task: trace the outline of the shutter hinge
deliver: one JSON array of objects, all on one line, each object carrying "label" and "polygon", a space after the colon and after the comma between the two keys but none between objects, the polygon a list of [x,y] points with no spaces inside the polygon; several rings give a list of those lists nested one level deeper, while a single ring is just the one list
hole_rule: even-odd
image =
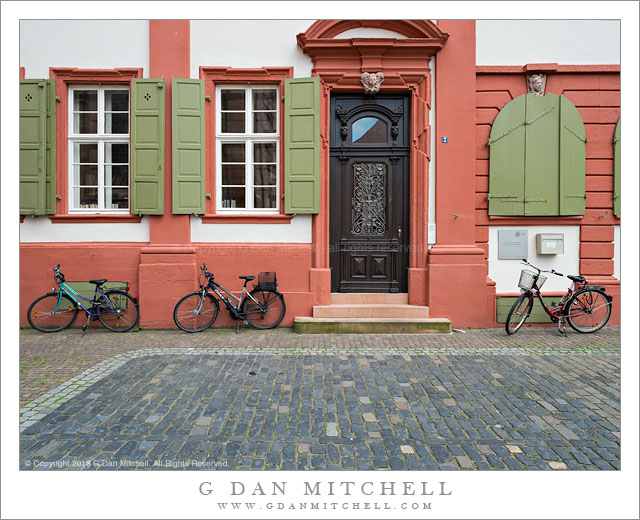
[{"label": "shutter hinge", "polygon": [[211,193],[205,193],[205,197],[209,199],[211,199],[212,195]]},{"label": "shutter hinge", "polygon": [[205,96],[205,100],[210,102],[211,100],[211,95],[205,95],[204,98]]},{"label": "shutter hinge", "polygon": [[513,202],[523,202],[522,200],[518,199],[517,200],[517,196],[501,195],[487,195],[487,200],[496,199],[514,199]]},{"label": "shutter hinge", "polygon": [[284,101],[285,100],[285,96],[284,95],[281,97],[281,101]]},{"label": "shutter hinge", "polygon": [[587,194],[585,193],[583,194],[565,194],[564,197],[567,198],[576,198],[585,199],[587,198]]},{"label": "shutter hinge", "polygon": [[285,195],[284,192],[281,196],[281,199],[284,200],[285,199]]},{"label": "shutter hinge", "polygon": [[584,138],[575,133],[573,130],[565,125],[564,124],[564,128],[574,135],[576,137],[581,141],[584,141],[582,142],[587,143],[587,139],[585,136]]},{"label": "shutter hinge", "polygon": [[525,198],[523,202],[526,203],[544,203],[548,202],[547,199],[527,199]]},{"label": "shutter hinge", "polygon": [[62,200],[60,199],[62,198],[60,194],[56,194],[55,198],[58,200]]},{"label": "shutter hinge", "polygon": [[55,98],[57,102],[61,102],[61,97],[59,96],[55,96]]},{"label": "shutter hinge", "polygon": [[160,89],[164,88],[164,83],[157,83],[157,88],[161,88]]}]

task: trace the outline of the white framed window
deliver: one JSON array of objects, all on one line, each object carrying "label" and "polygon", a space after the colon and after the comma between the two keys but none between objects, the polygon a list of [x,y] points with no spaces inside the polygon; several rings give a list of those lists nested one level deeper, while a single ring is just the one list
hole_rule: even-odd
[{"label": "white framed window", "polygon": [[270,214],[279,212],[279,195],[280,181],[279,176],[280,132],[278,87],[274,86],[223,85],[216,87],[216,207],[218,213],[252,214],[259,213]]},{"label": "white framed window", "polygon": [[71,86],[69,90],[69,115],[68,144],[69,170],[69,213],[129,213],[130,203],[130,98],[129,87],[109,86]]}]

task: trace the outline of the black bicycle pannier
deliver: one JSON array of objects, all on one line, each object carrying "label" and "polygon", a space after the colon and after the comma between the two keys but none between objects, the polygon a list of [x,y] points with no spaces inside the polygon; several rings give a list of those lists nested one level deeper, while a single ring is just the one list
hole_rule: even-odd
[{"label": "black bicycle pannier", "polygon": [[276,273],[272,271],[273,272],[260,272],[258,276],[258,284],[254,287],[259,290],[277,290]]}]

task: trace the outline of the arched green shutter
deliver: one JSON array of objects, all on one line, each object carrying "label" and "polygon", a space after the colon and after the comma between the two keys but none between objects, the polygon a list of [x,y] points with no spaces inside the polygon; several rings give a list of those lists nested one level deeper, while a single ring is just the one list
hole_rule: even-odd
[{"label": "arched green shutter", "polygon": [[172,81],[172,205],[174,214],[205,214],[205,118],[204,109],[205,91],[204,80],[196,79],[174,79]]},{"label": "arched green shutter", "polygon": [[55,213],[55,89],[54,80],[34,79],[20,80],[19,97],[19,109],[20,113],[19,128],[20,149],[19,158],[20,198],[20,214],[33,216]]},{"label": "arched green shutter", "polygon": [[541,96],[525,94],[508,103],[499,113],[493,123],[489,141],[490,153],[489,215],[538,216],[580,215],[585,214],[585,146],[586,140],[583,122],[577,110],[566,97],[550,94]]},{"label": "arched green shutter", "polygon": [[620,117],[616,124],[613,141],[614,149],[614,189],[613,198],[614,214],[619,216],[621,212],[621,165],[620,132]]},{"label": "arched green shutter", "polygon": [[164,178],[165,144],[165,92],[163,79],[133,79],[131,87],[132,98],[131,109],[131,176],[132,214],[145,215],[160,215],[164,213]]},{"label": "arched green shutter", "polygon": [[285,214],[318,214],[320,206],[320,80],[317,76],[312,78],[285,79],[285,127],[284,131],[285,153],[285,185],[284,190]]},{"label": "arched green shutter", "polygon": [[564,96],[559,96],[560,104],[560,189],[559,197],[560,215],[584,215],[586,194],[585,187],[585,177],[586,165],[585,154],[587,141],[583,121],[576,107]]},{"label": "arched green shutter", "polygon": [[489,142],[490,150],[489,206],[489,215],[524,215],[524,176],[525,154],[525,96],[520,96],[509,103],[498,113],[492,126]]}]

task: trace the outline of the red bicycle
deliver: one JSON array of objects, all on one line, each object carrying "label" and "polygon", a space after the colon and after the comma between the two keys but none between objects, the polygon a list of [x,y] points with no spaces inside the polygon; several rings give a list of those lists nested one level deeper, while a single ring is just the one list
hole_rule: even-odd
[{"label": "red bicycle", "polygon": [[593,333],[604,327],[610,318],[611,312],[612,297],[605,292],[605,288],[601,286],[591,286],[583,276],[566,275],[574,283],[563,296],[559,303],[551,302],[551,307],[547,306],[540,290],[547,278],[540,273],[550,273],[560,277],[565,275],[554,270],[547,271],[539,269],[523,259],[522,263],[534,269],[536,273],[526,269],[522,270],[518,284],[522,293],[510,309],[505,325],[506,332],[510,335],[515,334],[522,326],[530,315],[534,304],[534,297],[538,298],[542,307],[553,322],[558,323],[559,332],[566,335],[564,328],[565,321],[575,330],[580,333]]}]

